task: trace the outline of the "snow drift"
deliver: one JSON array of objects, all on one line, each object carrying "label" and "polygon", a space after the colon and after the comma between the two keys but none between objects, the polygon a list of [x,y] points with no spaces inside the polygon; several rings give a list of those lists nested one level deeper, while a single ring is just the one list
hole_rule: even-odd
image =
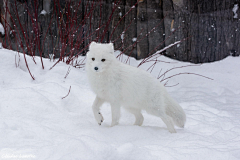
[{"label": "snow drift", "polygon": [[[169,83],[173,84],[180,83],[175,87],[171,87],[167,88],[171,95],[182,106],[186,113],[187,117],[187,121],[184,129],[177,129],[178,133],[174,134],[169,133],[161,119],[147,114],[143,112],[145,119],[142,127],[133,126],[134,121],[134,117],[124,110],[118,126],[110,127],[111,120],[110,107],[107,103],[102,108],[102,113],[106,119],[100,127],[95,121],[92,111],[91,106],[95,96],[91,91],[87,82],[85,70],[81,69],[72,68],[67,78],[64,78],[69,67],[65,63],[60,63],[51,70],[47,70],[54,64],[47,59],[44,59],[45,70],[41,69],[40,59],[36,57],[37,64],[34,64],[31,57],[27,57],[30,69],[36,80],[33,81],[30,77],[21,54],[19,60],[16,52],[0,48],[0,159],[19,159],[25,156],[25,159],[47,159],[51,160],[66,159],[99,160],[103,159],[110,160],[134,159],[143,160],[149,159],[154,160],[165,159],[170,160],[174,159],[183,160],[201,160],[206,158],[213,160],[240,160],[240,73],[238,68],[240,68],[240,58],[229,57],[219,62],[204,64],[200,66],[182,68],[172,71],[172,74],[183,72],[192,72],[204,75],[213,78],[213,81],[200,77],[192,75],[182,75],[171,78]],[[162,60],[174,62],[175,63],[158,63],[152,73],[157,77],[160,69],[167,70],[174,66],[188,65],[189,63],[174,61],[162,56]],[[138,66],[139,62],[131,58],[129,63],[134,66]],[[141,66],[143,69],[147,69],[151,64],[147,63]],[[71,85],[71,90],[68,96],[65,97],[69,91]]]}]

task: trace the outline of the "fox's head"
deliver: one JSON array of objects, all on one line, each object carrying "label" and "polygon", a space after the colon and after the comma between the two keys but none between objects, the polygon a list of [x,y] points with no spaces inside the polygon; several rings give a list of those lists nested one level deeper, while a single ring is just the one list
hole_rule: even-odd
[{"label": "fox's head", "polygon": [[113,53],[114,53],[114,50],[113,43],[104,44],[100,43],[92,42],[91,43],[89,47],[89,50],[87,54],[87,69],[98,73],[103,72],[110,67],[110,64],[116,59]]}]

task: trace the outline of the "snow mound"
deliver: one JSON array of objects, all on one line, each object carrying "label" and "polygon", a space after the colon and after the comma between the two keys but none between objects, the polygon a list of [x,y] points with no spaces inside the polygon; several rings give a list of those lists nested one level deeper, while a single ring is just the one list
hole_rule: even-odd
[{"label": "snow mound", "polygon": [[[149,159],[154,160],[164,159],[169,160],[191,160],[196,159],[227,160],[240,160],[240,71],[235,69],[240,67],[240,57],[229,57],[221,61],[194,67],[188,67],[175,70],[170,74],[175,74],[181,72],[192,72],[204,75],[213,78],[213,81],[200,77],[192,75],[183,75],[174,77],[170,79],[169,83],[173,85],[179,83],[176,87],[171,87],[167,88],[173,98],[177,100],[186,112],[187,118],[185,129],[181,129],[177,128],[177,134],[172,134],[168,132],[163,122],[158,118],[143,112],[145,118],[143,126],[134,126],[134,116],[123,110],[119,125],[114,127],[110,127],[111,122],[110,107],[107,103],[102,108],[102,113],[105,120],[101,126],[98,125],[93,116],[91,106],[95,96],[89,87],[84,69],[77,69],[72,67],[68,76],[64,78],[68,70],[69,66],[63,63],[59,63],[51,70],[48,69],[55,63],[47,59],[43,59],[45,67],[44,71],[41,67],[41,63],[39,58],[35,57],[37,64],[34,64],[31,57],[26,56],[30,69],[36,80],[32,81],[24,62],[23,55],[6,49],[0,49],[0,56],[0,155],[1,159],[20,159],[24,157],[27,159],[42,159],[57,160],[61,159],[110,160],[134,159],[143,160]],[[191,64],[172,60],[162,56],[162,61],[170,61],[174,63],[161,63],[157,64],[152,72],[156,77],[159,73],[160,69],[166,70],[171,68]],[[137,66],[140,62],[130,58],[130,65]],[[141,66],[141,68],[146,70],[152,64],[148,63]],[[124,56],[119,58],[124,61],[128,58]],[[71,89],[69,95],[63,99],[69,91],[71,85]]]}]

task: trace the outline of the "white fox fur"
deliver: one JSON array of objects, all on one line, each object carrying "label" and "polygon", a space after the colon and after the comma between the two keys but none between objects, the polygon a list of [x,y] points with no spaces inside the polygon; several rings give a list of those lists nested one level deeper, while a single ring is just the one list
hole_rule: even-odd
[{"label": "white fox fur", "polygon": [[106,102],[110,103],[112,112],[112,122],[111,126],[117,125],[119,121],[120,115],[120,108],[121,106],[134,115],[136,119],[135,125],[142,125],[144,119],[141,110],[146,110],[147,113],[160,117],[166,125],[170,133],[176,132],[174,128],[174,124],[179,127],[183,128],[186,120],[186,116],[181,106],[172,99],[167,92],[164,86],[156,79],[149,73],[140,69],[120,62],[115,58],[113,44],[111,43],[107,44],[103,44],[92,42],[89,47],[89,51],[87,54],[87,61],[86,66],[87,74],[90,84],[91,88],[96,95],[96,97],[92,107],[95,118],[100,126],[103,121],[103,117],[100,112],[100,108],[103,103]]}]

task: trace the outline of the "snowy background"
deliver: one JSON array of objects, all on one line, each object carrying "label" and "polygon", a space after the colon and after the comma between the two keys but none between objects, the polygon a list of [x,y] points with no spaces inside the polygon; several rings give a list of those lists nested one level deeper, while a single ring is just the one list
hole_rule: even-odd
[{"label": "snowy background", "polygon": [[[68,76],[64,78],[69,68],[66,64],[60,63],[51,70],[48,69],[55,63],[48,59],[44,59],[45,70],[41,68],[40,59],[36,57],[37,64],[34,64],[31,57],[27,57],[30,69],[36,80],[32,80],[26,67],[22,54],[20,54],[20,59],[16,52],[4,49],[0,49],[0,159],[34,159],[45,160],[72,159],[83,160],[151,160],[200,160],[204,159],[219,160],[240,160],[240,57],[228,57],[222,61],[206,64],[199,66],[189,67],[173,70],[171,74],[186,72],[190,72],[204,75],[214,79],[212,80],[192,75],[182,75],[171,78],[168,85],[180,84],[174,87],[168,87],[167,89],[172,97],[182,106],[186,113],[187,117],[187,121],[184,129],[177,128],[177,133],[173,134],[169,133],[161,119],[147,114],[143,112],[145,118],[143,126],[134,126],[134,116],[122,109],[122,115],[119,126],[110,127],[111,122],[110,107],[107,103],[102,106],[102,113],[105,119],[101,127],[98,125],[93,116],[91,106],[95,96],[89,87],[84,69],[77,69],[72,67]],[[161,60],[174,63],[158,63],[152,73],[156,77],[161,69],[164,71],[173,67],[189,65],[189,63],[175,61],[162,56]],[[131,65],[136,66],[141,62],[131,58]],[[146,70],[151,64],[149,63],[140,67]],[[61,99],[68,94],[71,85],[71,89],[69,94],[65,99]]]}]

